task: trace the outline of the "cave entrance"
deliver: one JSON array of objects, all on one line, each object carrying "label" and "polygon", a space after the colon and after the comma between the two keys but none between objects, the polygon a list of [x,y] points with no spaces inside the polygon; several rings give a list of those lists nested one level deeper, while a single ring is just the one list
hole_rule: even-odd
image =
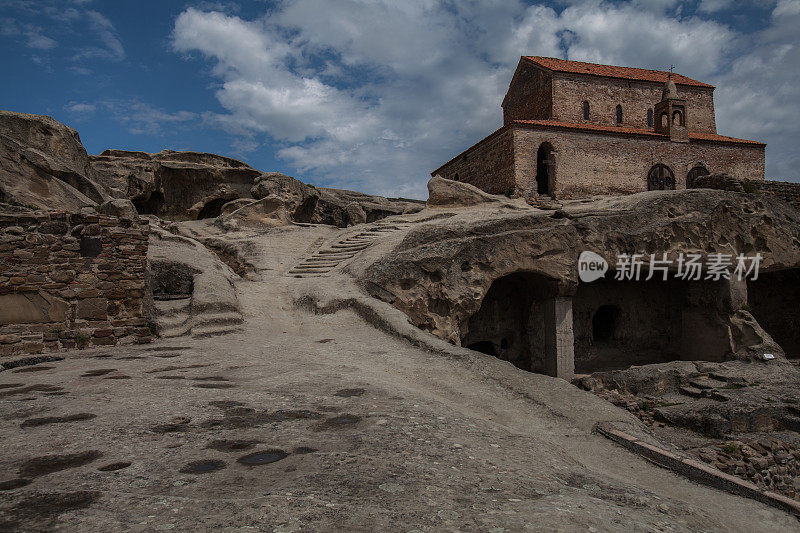
[{"label": "cave entrance", "polygon": [[761,326],[783,349],[788,358],[800,358],[800,269],[788,269],[774,272],[761,272],[757,280],[747,280],[748,303],[752,314]]},{"label": "cave entrance", "polygon": [[552,335],[548,335],[548,324],[552,322],[551,311],[557,295],[557,280],[537,273],[521,272],[502,277],[494,281],[487,292],[478,311],[468,319],[461,342],[462,346],[506,360],[523,370],[556,375],[548,356],[548,347],[552,342]]},{"label": "cave entrance", "polygon": [[198,220],[203,219],[211,218],[215,218],[220,216],[223,205],[229,201],[224,199],[219,198],[211,200],[205,203],[203,207],[199,212],[197,218]]},{"label": "cave entrance", "polygon": [[165,200],[163,194],[159,191],[153,191],[146,197],[141,196],[132,199],[132,202],[140,215],[157,215],[161,213]]},{"label": "cave entrance", "polygon": [[589,373],[604,370],[622,369],[632,366],[667,362],[677,360],[695,360],[722,361],[729,350],[727,329],[717,310],[723,294],[723,282],[705,281],[688,281],[672,278],[665,281],[658,277],[648,281],[602,279],[589,283],[580,283],[572,301],[575,368],[576,373]]}]

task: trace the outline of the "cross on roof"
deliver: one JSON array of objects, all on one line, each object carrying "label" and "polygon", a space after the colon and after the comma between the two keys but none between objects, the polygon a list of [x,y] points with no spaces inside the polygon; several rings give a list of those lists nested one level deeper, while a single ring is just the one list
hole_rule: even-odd
[{"label": "cross on roof", "polygon": [[669,73],[668,78],[669,80],[670,78],[671,80],[674,69],[674,65],[671,64],[669,69]]}]

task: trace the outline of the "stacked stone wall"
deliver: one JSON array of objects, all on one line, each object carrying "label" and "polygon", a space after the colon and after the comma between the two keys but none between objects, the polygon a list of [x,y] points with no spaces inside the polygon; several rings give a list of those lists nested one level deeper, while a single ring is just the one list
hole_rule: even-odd
[{"label": "stacked stone wall", "polygon": [[0,357],[21,353],[39,353],[94,346],[150,342],[152,333],[146,315],[149,292],[146,270],[149,225],[144,221],[94,215],[70,214],[59,212],[36,212],[31,214],[0,215]]}]

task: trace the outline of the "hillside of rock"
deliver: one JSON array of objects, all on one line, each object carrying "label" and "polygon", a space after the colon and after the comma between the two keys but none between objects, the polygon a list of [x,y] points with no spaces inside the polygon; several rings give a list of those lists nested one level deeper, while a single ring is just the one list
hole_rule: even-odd
[{"label": "hillside of rock", "polygon": [[47,116],[0,111],[0,202],[37,208],[76,211],[83,207],[98,204],[110,198],[109,194],[93,180],[93,171],[86,152],[76,131]]}]

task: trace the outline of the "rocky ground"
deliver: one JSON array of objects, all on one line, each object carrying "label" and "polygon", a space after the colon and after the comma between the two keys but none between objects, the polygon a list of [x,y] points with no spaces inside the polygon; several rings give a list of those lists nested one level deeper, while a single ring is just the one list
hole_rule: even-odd
[{"label": "rocky ground", "polygon": [[753,363],[733,362],[718,364],[708,363],[676,362],[660,365],[650,365],[580,377],[574,381],[577,385],[632,413],[651,429],[656,436],[722,471],[752,482],[761,487],[800,501],[800,436],[797,432],[800,427],[800,409],[795,391],[800,387],[800,373],[795,364],[788,362]]},{"label": "rocky ground", "polygon": [[[593,432],[596,423],[612,423],[641,438],[651,438],[636,417],[564,381],[522,371],[498,359],[461,349],[444,356],[374,327],[379,320],[343,303],[365,297],[339,266],[323,277],[293,277],[286,273],[326,242],[340,242],[355,230],[293,226],[257,232],[234,233],[254,268],[249,279],[234,280],[244,320],[240,331],[213,337],[185,336],[136,347],[62,353],[32,365],[30,360],[0,372],[2,415],[0,518],[3,530],[134,531],[202,529],[288,531],[315,530],[472,530],[476,531],[573,530],[689,531],[702,530],[796,530],[798,520],[782,511],[691,482],[643,460]],[[359,255],[376,254],[408,230],[397,229]],[[187,224],[181,231],[199,236],[213,233],[213,225]],[[392,322],[391,308],[378,306]]]}]

